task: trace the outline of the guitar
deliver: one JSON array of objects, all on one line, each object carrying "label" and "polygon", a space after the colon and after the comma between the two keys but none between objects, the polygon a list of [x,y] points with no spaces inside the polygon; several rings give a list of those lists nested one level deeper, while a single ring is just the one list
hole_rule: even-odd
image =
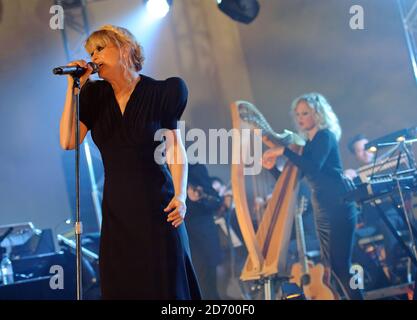
[{"label": "guitar", "polygon": [[318,264],[314,265],[308,258],[306,254],[306,248],[303,225],[303,220],[302,216],[307,207],[307,199],[302,195],[295,217],[296,236],[297,242],[297,247],[299,258],[299,262],[294,264],[291,269],[291,282],[295,283],[302,289],[307,300],[337,300],[338,296],[333,292],[331,288],[324,283],[325,269],[322,264]]}]

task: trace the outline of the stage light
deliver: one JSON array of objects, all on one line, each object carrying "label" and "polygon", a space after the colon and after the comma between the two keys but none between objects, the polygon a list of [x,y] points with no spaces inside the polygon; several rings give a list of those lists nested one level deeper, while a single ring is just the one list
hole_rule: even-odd
[{"label": "stage light", "polygon": [[150,17],[156,19],[160,19],[166,16],[170,9],[171,3],[172,5],[172,0],[147,0],[146,3],[147,12]]},{"label": "stage light", "polygon": [[260,8],[259,2],[256,0],[217,0],[218,6],[219,9],[234,20],[247,24],[251,23],[257,16],[259,12]]}]

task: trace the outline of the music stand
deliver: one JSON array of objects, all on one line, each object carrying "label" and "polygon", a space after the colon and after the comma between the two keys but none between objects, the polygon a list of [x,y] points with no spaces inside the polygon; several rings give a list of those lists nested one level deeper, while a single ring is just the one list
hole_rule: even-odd
[{"label": "music stand", "polygon": [[[408,169],[416,170],[416,165],[414,157],[411,152],[408,148],[407,145],[417,142],[417,139],[413,139],[407,140],[403,139],[399,139],[399,140],[395,142],[391,142],[379,143],[376,145],[376,149],[374,159],[372,171],[371,175],[369,179],[372,180],[375,175],[379,170],[383,168],[386,163],[392,159],[397,151],[398,153],[397,162],[395,170],[395,173],[398,173],[400,162],[403,154],[406,154],[408,162]],[[388,147],[393,146],[394,148],[388,151],[383,157],[385,160],[377,164],[377,155],[380,148]]]},{"label": "music stand", "polygon": [[[395,142],[391,142],[381,143],[377,144],[377,148],[391,146],[395,146],[388,156],[389,159],[398,152],[397,163],[393,173],[388,175],[396,184],[396,188],[399,194],[401,202],[403,217],[406,223],[410,236],[411,246],[411,250],[407,250],[412,256],[412,261],[416,263],[417,255],[417,251],[413,227],[410,220],[409,215],[406,204],[405,204],[403,188],[401,186],[400,181],[400,177],[405,173],[400,171],[399,172],[399,168],[402,155],[405,153],[407,157],[410,170],[405,170],[408,172],[413,171],[415,177],[416,175],[416,164],[411,152],[407,146],[417,142],[417,139],[413,139],[407,140],[403,138]],[[376,206],[382,215],[384,221],[397,239],[398,241],[398,236],[396,231],[389,222],[385,215],[386,214],[380,211],[382,210],[375,201]],[[374,178],[374,169],[370,179]]]}]

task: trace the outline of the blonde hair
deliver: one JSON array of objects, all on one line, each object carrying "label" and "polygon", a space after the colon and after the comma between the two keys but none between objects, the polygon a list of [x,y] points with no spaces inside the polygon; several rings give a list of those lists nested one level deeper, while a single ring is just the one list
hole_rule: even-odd
[{"label": "blonde hair", "polygon": [[[324,129],[326,128],[333,132],[338,142],[340,140],[342,132],[338,119],[331,106],[327,100],[324,96],[318,93],[307,93],[309,94],[304,94],[296,98],[293,102],[291,106],[291,115],[295,121],[295,110],[298,104],[303,101],[313,110],[315,111],[316,122],[319,129]],[[306,138],[307,134],[299,127],[296,121],[295,122],[298,132]]]},{"label": "blonde hair", "polygon": [[[143,51],[141,46],[130,31],[125,28],[112,25],[105,25],[92,33],[86,40],[84,46],[88,53],[93,52],[96,47],[100,46],[104,47],[110,43],[115,45],[119,48],[121,57],[123,58],[122,63],[125,69],[134,68],[137,73],[142,69],[144,60]],[[128,51],[127,57],[123,55],[122,49],[124,49],[125,47]]]}]

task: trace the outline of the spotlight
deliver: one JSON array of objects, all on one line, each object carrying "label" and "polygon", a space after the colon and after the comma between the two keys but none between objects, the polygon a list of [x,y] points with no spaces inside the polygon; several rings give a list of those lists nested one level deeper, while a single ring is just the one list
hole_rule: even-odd
[{"label": "spotlight", "polygon": [[260,10],[260,6],[257,0],[217,0],[219,9],[234,20],[247,24],[251,23],[257,16]]},{"label": "spotlight", "polygon": [[172,0],[147,0],[146,2],[146,6],[148,14],[151,18],[158,19],[160,19],[166,16],[169,11],[172,4]]}]

